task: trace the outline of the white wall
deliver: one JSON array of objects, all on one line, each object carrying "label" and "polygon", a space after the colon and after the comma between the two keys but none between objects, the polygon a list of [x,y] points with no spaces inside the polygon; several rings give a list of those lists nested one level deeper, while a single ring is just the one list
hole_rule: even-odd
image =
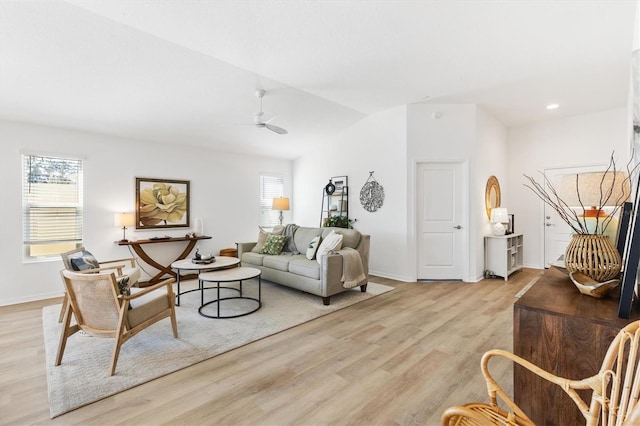
[{"label": "white wall", "polygon": [[[424,162],[455,161],[465,163],[468,169],[468,207],[464,227],[467,231],[465,242],[467,249],[464,281],[476,281],[481,279],[484,271],[484,236],[488,233],[487,226],[488,222],[484,208],[484,193],[487,178],[494,173],[500,179],[505,169],[503,149],[506,141],[506,132],[503,126],[489,114],[475,105],[454,105],[414,104],[409,106],[408,125],[408,147],[407,160],[411,171],[408,177],[408,188],[411,195],[408,210],[410,216],[408,232],[412,253],[416,253],[415,222],[415,168],[417,163]],[[412,255],[411,273],[416,277],[416,258]],[[439,113],[439,118],[434,118],[435,113]]]},{"label": "white wall", "polygon": [[479,106],[477,111],[476,132],[477,147],[475,151],[475,178],[471,183],[471,197],[475,202],[474,214],[478,238],[475,240],[476,250],[476,257],[470,261],[475,261],[475,276],[479,280],[484,272],[484,236],[492,233],[491,226],[486,213],[485,200],[485,193],[487,180],[492,174],[498,179],[501,190],[501,206],[507,208],[509,213],[513,213],[509,203],[508,190],[511,182],[507,178],[508,159],[507,152],[507,129],[504,125]]},{"label": "white wall", "polygon": [[[363,233],[371,235],[370,273],[385,277],[408,281],[412,279],[408,272],[409,253],[406,238],[407,173],[406,168],[406,129],[407,107],[397,107],[365,118],[332,139],[322,143],[314,154],[294,160],[294,196],[296,204],[294,222],[302,226],[319,226],[322,196],[322,191],[331,176],[348,175],[350,190],[349,217],[357,219],[354,227]],[[370,171],[374,171],[374,177],[385,190],[384,205],[377,211],[372,213],[363,209],[359,201],[360,190],[368,178]]]},{"label": "white wall", "polygon": [[[41,263],[22,263],[21,152],[79,156],[84,158],[84,244],[99,260],[128,257],[129,253],[126,247],[117,245],[113,242],[122,238],[122,230],[113,226],[113,213],[121,211],[133,211],[135,207],[135,177],[163,178],[190,180],[191,224],[193,228],[195,218],[202,218],[205,233],[214,239],[199,242],[200,252],[217,254],[220,248],[235,247],[235,242],[255,240],[259,221],[259,172],[281,173],[285,180],[285,196],[291,193],[291,161],[222,153],[208,150],[122,139],[114,137],[61,129],[6,122],[0,122],[0,248],[0,305],[10,304],[62,295],[62,287],[58,271],[63,267],[60,260]],[[169,263],[184,247],[183,243],[168,243],[144,247],[155,257]],[[160,235],[182,236],[191,230],[185,228],[168,230],[144,231],[127,230],[127,237],[147,238]],[[285,220],[290,221],[290,212],[285,212]],[[157,271],[147,267],[152,274]]]},{"label": "white wall", "polygon": [[618,168],[625,168],[630,156],[628,132],[628,111],[622,108],[568,118],[512,128],[508,130],[508,187],[507,192],[509,212],[515,214],[516,231],[523,233],[525,242],[524,265],[536,268],[544,268],[544,229],[543,204],[532,191],[524,186],[525,181],[523,174],[535,177],[540,182],[538,171],[542,171],[546,168],[591,165],[602,163],[608,163],[611,153],[615,150]]}]

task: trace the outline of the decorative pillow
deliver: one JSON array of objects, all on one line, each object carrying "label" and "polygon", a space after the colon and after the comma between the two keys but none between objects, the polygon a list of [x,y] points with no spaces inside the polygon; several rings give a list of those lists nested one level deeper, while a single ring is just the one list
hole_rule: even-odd
[{"label": "decorative pillow", "polygon": [[129,277],[126,275],[120,277],[118,277],[117,280],[118,287],[120,294],[128,296],[131,294],[129,282]]},{"label": "decorative pillow", "polygon": [[268,236],[264,245],[260,253],[263,254],[276,255],[280,254],[285,243],[287,239],[287,236],[281,235],[272,235],[274,234]]},{"label": "decorative pillow", "polygon": [[317,251],[316,255],[316,259],[320,265],[321,263],[321,258],[327,255],[330,251],[335,250],[339,250],[342,246],[343,235],[335,233],[336,232],[332,230],[322,241]]},{"label": "decorative pillow", "polygon": [[308,260],[312,260],[315,256],[317,251],[320,244],[321,236],[315,236],[311,241],[307,249],[306,253],[306,257]]},{"label": "decorative pillow", "polygon": [[[120,294],[128,296],[131,294],[130,286],[129,281],[129,277],[126,275],[117,278],[117,283]],[[128,308],[128,310],[134,309],[133,308],[130,302]]]},{"label": "decorative pillow", "polygon": [[70,262],[73,270],[78,271],[82,271],[92,269],[99,268],[100,266],[98,262],[94,256],[89,252],[85,250],[70,258]]},{"label": "decorative pillow", "polygon": [[261,227],[259,227],[259,233],[256,245],[252,248],[251,252],[257,253],[261,253],[263,247],[265,243],[268,236],[271,235],[282,235],[284,230],[284,226],[278,225],[273,228],[272,232],[267,232]]}]

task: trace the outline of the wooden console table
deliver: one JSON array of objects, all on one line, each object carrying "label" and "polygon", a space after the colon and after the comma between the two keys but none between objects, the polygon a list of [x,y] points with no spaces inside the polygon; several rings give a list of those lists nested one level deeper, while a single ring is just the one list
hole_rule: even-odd
[{"label": "wooden console table", "polygon": [[[583,379],[597,373],[610,343],[621,328],[627,324],[640,318],[638,306],[634,306],[630,319],[617,318],[619,300],[615,289],[607,298],[599,299],[580,294],[567,275],[552,267],[514,304],[513,352],[548,371],[559,376],[571,379]],[[586,422],[569,397],[559,387],[541,379],[521,367],[514,365],[514,396],[516,404],[538,425],[578,425]],[[581,394],[588,404],[590,400],[590,393]]]},{"label": "wooden console table", "polygon": [[[175,278],[177,277],[177,273],[171,269],[171,264],[176,261],[184,259],[194,248],[198,240],[211,239],[212,237],[203,235],[194,237],[180,237],[164,238],[148,239],[133,241],[116,241],[117,244],[132,247],[136,254],[146,263],[160,271],[148,281],[141,283],[141,286],[154,284],[161,281],[164,275],[168,274]],[[145,252],[143,246],[148,244],[169,243],[175,242],[188,242],[187,247],[172,261],[167,265],[163,265],[152,258]],[[192,274],[194,277],[184,276],[185,279],[196,277],[196,274]]]}]

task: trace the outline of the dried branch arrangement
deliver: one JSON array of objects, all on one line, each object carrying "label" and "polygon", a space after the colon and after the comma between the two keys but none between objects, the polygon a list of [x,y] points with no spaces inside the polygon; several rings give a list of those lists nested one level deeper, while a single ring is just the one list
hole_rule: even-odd
[{"label": "dried branch arrangement", "polygon": [[580,193],[580,174],[575,174],[575,189],[579,206],[571,206],[563,199],[547,177],[541,172],[544,184],[537,183],[533,177],[523,175],[530,182],[523,185],[531,190],[544,202],[554,209],[562,220],[569,225],[576,234],[602,234],[617,214],[622,204],[629,198],[631,177],[640,164],[630,169],[631,161],[627,165],[627,173],[621,173],[617,171],[615,159],[612,152],[608,166],[602,175],[598,189],[599,196],[597,208],[605,206],[615,206],[610,214],[603,218],[598,215],[595,216],[596,225],[593,231],[589,230],[587,226],[586,213],[591,204],[585,205],[582,200],[583,194]]}]

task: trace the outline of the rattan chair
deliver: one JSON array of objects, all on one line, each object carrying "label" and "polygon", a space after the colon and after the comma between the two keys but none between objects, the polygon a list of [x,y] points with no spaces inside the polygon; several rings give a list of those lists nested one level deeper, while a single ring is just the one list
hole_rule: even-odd
[{"label": "rattan chair", "polygon": [[[106,273],[86,274],[63,270],[62,274],[69,302],[66,306],[58,351],[55,364],[57,367],[61,364],[67,341],[70,336],[81,330],[92,336],[115,338],[109,375],[114,375],[121,346],[132,337],[150,325],[165,318],[170,317],[174,337],[178,338],[178,332],[174,306],[173,277],[143,289],[133,289],[130,295],[120,295],[115,273]],[[71,324],[72,313],[76,324]]]},{"label": "rattan chair", "polygon": [[[587,426],[626,426],[638,421],[640,406],[638,402],[640,390],[639,346],[640,334],[640,321],[636,321],[623,328],[610,345],[599,372],[594,376],[581,380],[572,380],[556,376],[513,354],[502,350],[491,350],[484,354],[481,363],[482,372],[485,378],[490,399],[490,404],[472,403],[447,409],[442,416],[442,425],[452,426],[457,425],[534,425],[527,416],[509,397],[490,375],[487,364],[491,358],[497,356],[504,357],[516,363],[535,374],[559,386],[569,395],[585,418]],[[588,405],[575,390],[591,390],[591,401]],[[498,398],[507,406],[503,409],[498,407]]]}]

